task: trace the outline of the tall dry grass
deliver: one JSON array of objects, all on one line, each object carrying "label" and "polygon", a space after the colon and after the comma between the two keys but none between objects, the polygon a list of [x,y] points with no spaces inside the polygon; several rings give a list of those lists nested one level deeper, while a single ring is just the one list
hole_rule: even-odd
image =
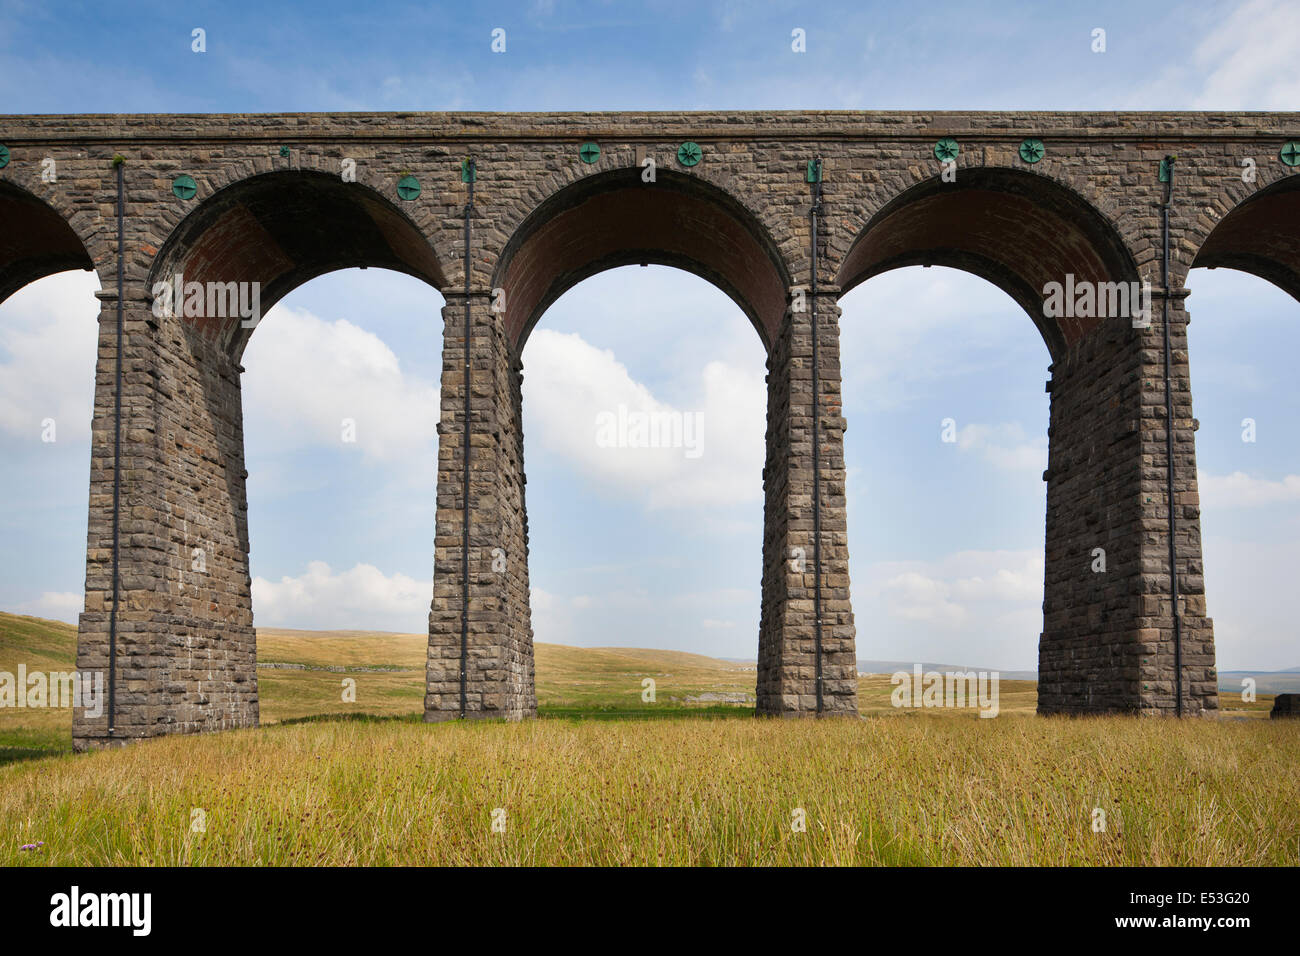
[{"label": "tall dry grass", "polygon": [[[790,721],[752,720],[568,721],[426,725],[409,721],[304,723],[206,736],[165,738],[110,752],[16,763],[0,769],[0,864],[331,864],[706,864],[1047,864],[1296,865],[1300,829],[1300,724],[1293,722],[1211,722],[1113,718],[957,720],[918,714],[857,720]],[[1105,832],[1093,832],[1094,808],[1106,813]],[[206,832],[192,831],[195,809],[203,810]],[[491,829],[496,809],[504,810],[505,833]],[[795,809],[805,813],[806,831],[792,830]],[[19,844],[39,842],[42,850],[21,852]]]}]

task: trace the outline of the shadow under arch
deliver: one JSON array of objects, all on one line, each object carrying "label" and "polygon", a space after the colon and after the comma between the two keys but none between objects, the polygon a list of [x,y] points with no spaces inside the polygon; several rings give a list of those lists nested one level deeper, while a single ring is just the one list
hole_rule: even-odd
[{"label": "shadow under arch", "polygon": [[514,231],[498,262],[491,285],[506,290],[506,337],[518,355],[540,317],[565,291],[597,273],[624,265],[667,265],[695,274],[719,287],[745,312],[769,352],[785,312],[791,278],[766,228],[735,198],[722,189],[697,177],[660,168],[656,183],[643,183],[640,168],[624,168],[589,176],[559,190],[534,209]]},{"label": "shadow under arch", "polygon": [[1067,275],[1096,284],[1139,281],[1137,266],[1115,226],[1094,206],[1070,188],[1041,174],[1001,167],[977,167],[960,170],[955,182],[947,183],[936,177],[911,187],[888,202],[866,223],[847,253],[835,279],[844,293],[875,275],[901,267],[942,265],[973,273],[1001,288],[1027,312],[1041,333],[1054,361],[1101,320],[1075,317],[1050,318],[1043,315],[1043,288],[1050,282],[1064,282]]},{"label": "shadow under arch", "polygon": [[56,273],[74,270],[95,271],[94,263],[84,243],[61,213],[37,196],[10,182],[0,181],[0,303],[32,282]]},{"label": "shadow under arch", "polygon": [[1291,175],[1263,188],[1240,202],[1213,228],[1202,244],[1189,268],[1227,268],[1252,274],[1273,283],[1293,297],[1300,301],[1300,217],[1300,175]]},{"label": "shadow under arch", "polygon": [[[323,274],[352,267],[384,268],[421,278],[441,293],[446,284],[445,274],[426,235],[399,207],[363,183],[345,183],[339,176],[310,170],[284,170],[256,175],[225,186],[206,199],[173,229],[156,258],[149,275],[148,288],[179,274],[187,282],[259,282],[262,315],[295,288]],[[252,332],[237,318],[200,317],[189,322],[238,360]]]}]

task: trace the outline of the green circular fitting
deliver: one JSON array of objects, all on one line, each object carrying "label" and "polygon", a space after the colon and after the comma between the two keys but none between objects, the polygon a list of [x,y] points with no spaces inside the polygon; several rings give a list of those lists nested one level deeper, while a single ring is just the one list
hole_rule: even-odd
[{"label": "green circular fitting", "polygon": [[934,149],[934,154],[936,158],[942,162],[949,162],[955,159],[959,153],[960,148],[956,140],[950,137],[945,137],[936,142]]},{"label": "green circular fitting", "polygon": [[4,168],[8,164],[10,157],[10,151],[6,146],[0,145],[0,168]]},{"label": "green circular fitting", "polygon": [[182,174],[174,179],[172,186],[172,191],[175,196],[183,200],[188,200],[194,197],[197,192],[197,186],[195,180],[187,174]]},{"label": "green circular fitting", "polygon": [[412,201],[418,198],[421,193],[421,186],[417,179],[412,175],[407,175],[398,180],[396,187],[396,191],[399,197],[405,201]]},{"label": "green circular fitting", "polygon": [[599,158],[601,154],[601,148],[596,142],[585,142],[579,148],[579,156],[584,163],[589,164],[594,164]]},{"label": "green circular fitting", "polygon": [[280,156],[286,158],[290,156],[290,147],[286,145],[282,145],[279,149]]},{"label": "green circular fitting", "polygon": [[1045,155],[1045,147],[1041,140],[1034,138],[1028,138],[1021,143],[1019,149],[1019,155],[1022,160],[1029,164],[1034,164],[1040,161]]},{"label": "green circular fitting", "polygon": [[688,141],[681,144],[677,150],[676,157],[679,164],[685,167],[692,167],[698,164],[702,158],[702,150],[700,146],[693,142]]},{"label": "green circular fitting", "polygon": [[1300,141],[1293,140],[1286,143],[1279,152],[1279,157],[1284,164],[1288,166],[1293,167],[1300,165]]}]

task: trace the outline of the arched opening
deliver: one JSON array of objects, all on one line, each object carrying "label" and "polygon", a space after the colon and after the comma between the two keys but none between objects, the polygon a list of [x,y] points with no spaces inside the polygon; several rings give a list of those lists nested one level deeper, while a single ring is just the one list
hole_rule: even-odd
[{"label": "arched opening", "polygon": [[1295,298],[1300,299],[1300,233],[1295,226],[1300,210],[1300,177],[1290,176],[1256,192],[1236,206],[1222,219],[1205,240],[1192,263],[1192,268],[1227,268],[1248,273],[1270,281]]},{"label": "arched opening", "polygon": [[1198,481],[1207,595],[1213,613],[1221,708],[1229,716],[1267,717],[1275,694],[1295,690],[1295,674],[1278,673],[1296,668],[1290,572],[1300,561],[1300,454],[1300,401],[1295,390],[1292,358],[1300,346],[1300,234],[1295,225],[1300,208],[1300,177],[1289,176],[1259,190],[1228,211],[1199,248],[1186,281],[1189,291],[1188,361],[1196,398]]},{"label": "arched opening", "polygon": [[943,265],[977,274],[1000,288],[1024,309],[1039,330],[1053,357],[1061,354],[1095,328],[1100,317],[1073,316],[1050,319],[1044,315],[1044,287],[1072,275],[1077,283],[1103,284],[1138,280],[1135,264],[1114,227],[1074,191],[1042,175],[1003,168],[980,167],[961,170],[955,183],[944,183],[938,176],[908,189],[877,212],[857,236],[836,276],[843,293],[877,274],[908,265]]},{"label": "arched opening", "polygon": [[0,302],[30,283],[53,274],[77,269],[92,271],[94,267],[91,257],[75,232],[63,217],[39,198],[11,183],[0,181],[0,221],[4,228],[0,235]]},{"label": "arched opening", "polygon": [[[318,280],[375,326],[373,301],[397,293],[410,310],[381,325],[388,330],[419,328],[403,348],[436,356],[443,271],[418,220],[418,206],[409,211],[361,184],[313,171],[282,171],[252,177],[219,190],[188,213],[163,244],[144,283],[152,303],[131,306],[127,333],[153,341],[149,375],[128,375],[127,382],[157,383],[146,402],[127,394],[127,412],[140,407],[148,425],[124,424],[128,456],[146,457],[150,466],[138,469],[140,488],[124,487],[123,498],[148,515],[152,547],[124,538],[122,561],[136,579],[151,581],[152,600],[124,595],[118,634],[146,632],[167,648],[163,674],[150,676],[153,698],[116,715],[119,735],[152,735],[163,713],[172,733],[255,725],[260,714],[249,523],[250,489],[267,488],[260,510],[268,522],[267,559],[258,575],[274,595],[317,586],[333,597],[350,582],[313,574],[327,556],[299,550],[358,547],[363,556],[328,569],[335,576],[357,570],[412,591],[418,573],[424,598],[405,596],[428,611],[430,568],[398,565],[430,544],[431,431],[439,408],[431,370],[423,368],[413,387],[396,349],[337,308],[331,297],[302,293],[314,307],[273,308],[309,280],[348,268],[376,268],[410,275],[435,289],[408,285],[398,293],[381,278],[350,288],[348,278]],[[368,506],[369,519],[400,505],[393,481],[417,493],[384,454],[384,436],[405,448],[400,461],[423,463],[425,505],[392,533],[406,535],[381,568],[364,557],[380,553],[361,520],[346,525],[335,515]],[[245,402],[242,361],[254,332],[279,320],[264,349],[254,346],[249,361],[257,363]],[[259,422],[253,433],[266,458],[251,461],[246,455],[245,420]],[[87,657],[105,640],[103,621],[81,635]],[[79,736],[96,737],[106,729],[86,721]],[[161,308],[159,301],[173,283],[183,291]],[[351,625],[374,629],[361,607]],[[335,679],[332,708],[345,703]],[[138,622],[129,616],[139,607],[153,611]],[[373,296],[347,289],[374,286]]]},{"label": "arched opening", "polygon": [[840,300],[844,414],[851,424],[845,436],[853,604],[858,621],[868,621],[857,648],[863,667],[862,708],[865,713],[889,711],[892,686],[885,677],[916,663],[1001,673],[1001,712],[1033,708],[1032,680],[1043,619],[1045,484],[1049,398],[1043,389],[1043,370],[1050,360],[1047,350],[1027,328],[1022,308],[999,289],[971,273],[937,265],[933,268],[905,267],[866,281]]},{"label": "arched opening", "polygon": [[241,359],[252,605],[257,638],[260,720],[264,724],[322,714],[418,715],[422,712],[435,519],[442,296],[421,280],[383,269],[345,269],[312,279],[279,300],[251,337]]},{"label": "arched opening", "polygon": [[[414,222],[392,203],[366,185],[344,182],[339,176],[309,171],[281,171],[254,176],[218,191],[180,223],[156,259],[150,275],[150,288],[179,274],[186,283],[257,282],[263,314],[288,293],[314,277],[341,269],[373,267],[408,273],[441,290],[445,285],[444,274],[428,241]],[[232,317],[200,316],[191,321],[206,336],[221,343],[237,361],[247,342],[250,328]]]},{"label": "arched opening", "polygon": [[[847,437],[849,509],[855,520],[855,598],[867,612],[882,615],[882,643],[867,637],[857,647],[860,659],[1004,669],[1029,679],[1038,670],[1038,710],[1091,708],[1086,671],[1119,701],[1126,676],[1114,673],[1112,644],[1127,638],[1118,628],[1111,638],[1102,591],[1089,576],[1088,556],[1095,546],[1107,549],[1133,573],[1137,548],[1113,506],[1118,482],[1136,481],[1137,467],[1110,462],[1096,440],[1112,428],[1094,409],[1098,365],[1119,365],[1100,343],[1102,322],[1129,324],[1130,316],[1046,314],[1045,300],[1052,283],[1081,287],[1138,283],[1137,269],[1115,227],[1073,190],[1037,173],[997,168],[960,169],[956,182],[929,179],[894,198],[873,215],[849,248],[835,277],[842,290],[845,417],[864,423]],[[1027,312],[1047,349],[1046,355],[1014,328]],[[873,276],[910,266],[948,267],[905,272],[868,283]],[[864,706],[890,688],[884,683],[865,692]],[[1039,378],[1045,365],[1051,374],[1050,403]],[[1027,684],[1018,705],[1033,708]]]},{"label": "arched opening", "polygon": [[[529,500],[529,579],[541,713],[583,705],[582,688],[557,684],[559,672],[581,660],[567,650],[574,646],[624,649],[610,655],[657,681],[655,704],[646,706],[640,677],[621,681],[620,706],[650,714],[703,705],[754,707],[755,669],[735,662],[754,659],[759,628],[765,419],[764,351],[744,314],[723,291],[679,269],[625,266],[587,278],[555,301],[532,331],[523,350],[522,413]],[[690,680],[707,672],[723,682],[704,697]]]},{"label": "arched opening", "polygon": [[562,190],[538,206],[519,227],[508,244],[495,271],[493,286],[507,290],[506,319],[509,339],[520,352],[529,332],[546,309],[578,281],[621,265],[668,265],[695,273],[726,292],[749,318],[766,346],[775,338],[785,311],[789,279],[776,248],[754,216],[730,195],[698,178],[660,169],[655,183],[643,183],[639,169],[623,169],[590,176]]},{"label": "arched opening", "polygon": [[[650,646],[732,657],[736,646],[754,650],[753,632],[761,628],[754,566],[743,558],[763,539],[756,514],[765,472],[787,467],[769,435],[766,470],[759,447],[766,397],[760,365],[784,321],[789,278],[767,230],[738,200],[700,178],[660,169],[655,183],[642,182],[639,168],[597,173],[561,190],[538,206],[516,229],[495,270],[491,286],[504,291],[506,345],[515,370],[513,403],[538,472],[528,487],[535,518],[519,531],[529,553],[534,638],[539,642]],[[737,555],[701,569],[700,553]],[[615,621],[632,617],[639,623],[611,634]],[[642,687],[632,682],[628,701],[640,705]],[[752,705],[755,676],[751,670],[744,699]],[[522,441],[520,435],[519,492],[522,500]],[[537,681],[547,686],[544,655]],[[746,323],[757,331],[758,340],[741,331]],[[709,287],[674,270],[700,276]]]},{"label": "arched opening", "polygon": [[[100,284],[89,252],[63,216],[39,198],[13,184],[0,181],[0,460],[0,533],[9,561],[0,579],[0,643],[0,673],[17,674],[21,666],[30,674],[72,671],[75,657],[77,619],[84,606],[87,465],[90,449],[100,305],[95,296]],[[69,748],[69,713],[67,702],[50,699],[45,707],[30,710],[0,709],[0,762]]]}]

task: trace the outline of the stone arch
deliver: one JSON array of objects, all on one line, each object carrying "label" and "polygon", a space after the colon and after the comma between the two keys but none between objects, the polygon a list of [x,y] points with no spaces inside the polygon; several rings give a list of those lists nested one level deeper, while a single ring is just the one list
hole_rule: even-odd
[{"label": "stone arch", "polygon": [[[1039,637],[1039,711],[1044,713],[1166,709],[1171,705],[1168,601],[1157,542],[1168,527],[1159,514],[1163,469],[1156,443],[1152,385],[1157,371],[1149,366],[1159,334],[1133,325],[1133,316],[1046,317],[1043,291],[1048,282],[1135,283],[1142,281],[1130,244],[1113,218],[1069,184],[1040,173],[1000,166],[961,167],[954,183],[931,176],[886,200],[854,237],[839,263],[835,279],[843,292],[886,270],[912,265],[944,265],[979,275],[1004,291],[1032,318],[1051,356],[1049,447],[1047,485],[1043,627]],[[1107,574],[1091,573],[1090,558],[1097,546],[1107,553]],[[1199,636],[1183,659],[1201,665]],[[1184,527],[1189,557],[1193,541]]]},{"label": "stone arch", "polygon": [[8,180],[0,181],[0,303],[31,282],[59,272],[74,270],[97,271],[91,248],[93,244],[74,227],[65,211],[58,206],[56,196],[42,197]]},{"label": "stone arch", "polygon": [[[112,524],[115,449],[113,352],[102,347],[96,408],[103,420],[94,437],[90,526],[96,543],[88,549],[87,610],[81,620],[78,659],[84,669],[103,667],[115,651],[122,687],[146,686],[144,693],[119,695],[115,712],[94,717],[78,712],[74,718],[74,739],[81,748],[113,739],[258,724],[259,712],[251,587],[240,357],[253,330],[237,314],[188,316],[153,312],[153,286],[180,273],[186,283],[259,283],[261,314],[294,288],[326,272],[358,266],[384,268],[417,276],[441,291],[447,281],[425,224],[371,187],[319,169],[291,168],[242,176],[242,165],[225,185],[195,205],[170,200],[149,225],[128,230],[128,244],[152,256],[152,263],[130,272],[123,306],[125,341],[122,395],[122,481],[121,594],[116,605],[107,549],[98,543]],[[153,242],[160,231],[165,237],[156,251]]]},{"label": "stone arch", "polygon": [[[440,291],[447,285],[445,274],[426,232],[394,203],[366,184],[344,182],[339,176],[316,170],[288,169],[238,179],[213,193],[174,226],[150,269],[148,288],[179,273],[186,282],[259,282],[262,314],[290,291],[317,276],[344,268],[373,267],[389,269],[419,277]],[[252,333],[235,318],[205,317],[189,320],[202,336],[217,342],[237,361]]]},{"label": "stone arch", "polygon": [[506,337],[518,352],[546,308],[574,285],[599,272],[629,264],[667,264],[698,275],[722,289],[749,317],[766,348],[770,349],[786,309],[790,276],[776,245],[759,218],[728,192],[699,177],[661,168],[653,185],[642,182],[640,169],[623,167],[583,177],[552,194],[519,223],[500,255],[491,284],[506,291]]},{"label": "stone arch", "polygon": [[1002,289],[1029,314],[1055,359],[1084,338],[1097,325],[1098,319],[1050,318],[1043,315],[1043,287],[1049,282],[1063,282],[1067,273],[1096,284],[1139,281],[1137,265],[1117,226],[1074,189],[1044,175],[1008,167],[978,166],[960,169],[955,182],[945,183],[937,175],[910,187],[883,204],[856,235],[839,264],[835,280],[843,293],[881,272],[912,265],[945,265],[978,275]]},{"label": "stone arch", "polygon": [[[601,271],[627,264],[651,263],[675,266],[700,276],[725,291],[750,318],[768,354],[767,460],[764,470],[764,568],[757,690],[759,712],[793,715],[822,712],[822,696],[815,684],[814,627],[808,593],[812,572],[786,561],[793,545],[810,555],[813,442],[808,313],[787,322],[790,273],[762,219],[729,191],[699,176],[659,168],[655,184],[643,183],[640,167],[616,166],[573,180],[547,195],[510,230],[491,277],[490,289],[505,290],[505,315],[493,313],[490,290],[472,290],[467,298],[450,291],[445,328],[438,523],[440,530],[430,628],[426,721],[489,716],[523,717],[536,714],[528,582],[528,528],[523,457],[521,352],[528,335],[546,308],[574,284]],[[856,713],[856,673],[846,575],[828,558],[825,588],[829,613],[824,631],[826,713]],[[822,452],[828,464],[824,488],[827,536],[841,528],[835,477],[843,471],[837,433],[829,426]],[[494,547],[512,563],[512,574],[481,574]],[[838,380],[838,366],[821,384]]]},{"label": "stone arch", "polygon": [[1237,201],[1203,239],[1189,268],[1227,268],[1250,273],[1273,283],[1300,301],[1300,227],[1300,174],[1281,178]]}]

